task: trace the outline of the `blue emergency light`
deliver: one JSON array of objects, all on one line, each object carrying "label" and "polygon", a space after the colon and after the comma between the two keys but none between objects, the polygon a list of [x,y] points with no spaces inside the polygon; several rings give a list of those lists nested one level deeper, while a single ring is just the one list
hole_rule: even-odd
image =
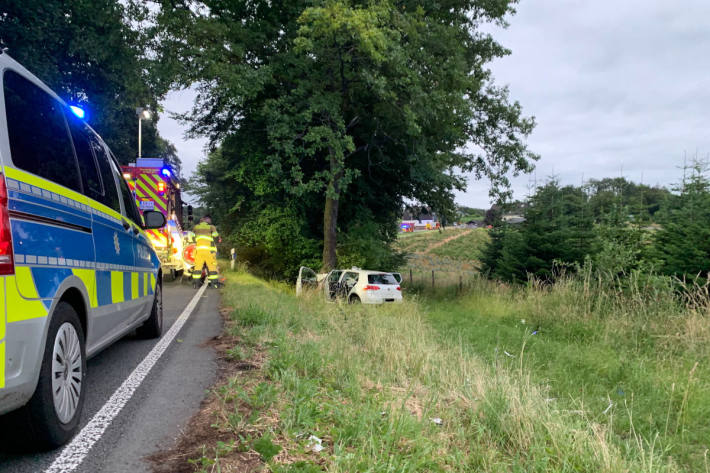
[{"label": "blue emergency light", "polygon": [[74,114],[78,117],[82,119],[85,117],[85,111],[81,108],[73,105],[69,107]]},{"label": "blue emergency light", "polygon": [[170,177],[171,175],[171,171],[167,168],[163,168],[161,171],[161,173],[163,176]]}]

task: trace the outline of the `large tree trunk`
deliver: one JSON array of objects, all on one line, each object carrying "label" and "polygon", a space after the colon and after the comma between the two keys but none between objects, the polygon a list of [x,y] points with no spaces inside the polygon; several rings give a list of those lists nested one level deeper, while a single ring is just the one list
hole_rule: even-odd
[{"label": "large tree trunk", "polygon": [[326,192],[326,198],[324,212],[324,243],[321,272],[328,272],[337,267],[337,227],[341,179],[345,176],[343,167],[332,154],[331,150],[330,166],[331,176],[329,186]]},{"label": "large tree trunk", "polygon": [[336,252],[337,244],[337,218],[338,214],[339,200],[326,196],[324,215],[324,243],[321,272],[328,272],[337,266],[337,256]]}]

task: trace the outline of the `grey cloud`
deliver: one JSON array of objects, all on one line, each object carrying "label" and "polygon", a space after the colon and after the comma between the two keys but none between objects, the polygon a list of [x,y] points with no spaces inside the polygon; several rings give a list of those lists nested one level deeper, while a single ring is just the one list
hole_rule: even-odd
[{"label": "grey cloud", "polygon": [[[493,74],[499,84],[508,84],[513,98],[522,104],[526,113],[536,116],[538,126],[528,141],[531,149],[542,155],[537,167],[538,183],[554,172],[563,183],[578,184],[583,179],[622,175],[651,184],[671,185],[680,178],[684,152],[705,156],[710,150],[710,134],[708,130],[708,111],[710,104],[710,1],[700,0],[679,2],[639,0],[593,1],[523,0],[506,30],[492,30],[494,37],[511,50],[513,54],[492,64]],[[459,202],[484,207],[490,205],[486,193],[487,183],[472,181],[468,191],[457,196]],[[516,197],[524,197],[534,176],[513,178]]]}]

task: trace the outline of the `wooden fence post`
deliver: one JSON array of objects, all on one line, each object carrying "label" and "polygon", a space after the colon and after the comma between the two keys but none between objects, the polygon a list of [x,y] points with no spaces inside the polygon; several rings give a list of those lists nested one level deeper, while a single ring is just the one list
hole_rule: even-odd
[{"label": "wooden fence post", "polygon": [[463,291],[463,287],[462,276],[463,275],[459,274],[459,292],[461,292]]},{"label": "wooden fence post", "polygon": [[410,286],[413,285],[413,278],[412,269],[410,268],[409,272]]},{"label": "wooden fence post", "polygon": [[432,288],[435,288],[435,277],[434,273],[435,273],[433,269],[432,272]]}]

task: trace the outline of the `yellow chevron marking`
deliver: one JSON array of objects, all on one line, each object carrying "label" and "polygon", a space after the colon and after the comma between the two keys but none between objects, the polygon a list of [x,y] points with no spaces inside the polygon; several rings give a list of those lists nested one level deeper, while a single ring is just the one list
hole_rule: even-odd
[{"label": "yellow chevron marking", "polygon": [[[15,271],[16,281],[18,285],[18,291],[26,298],[31,299],[38,299],[39,297],[32,275],[30,266],[16,266]],[[23,288],[20,292],[19,288]]]},{"label": "yellow chevron marking", "polygon": [[153,290],[153,292],[155,292],[156,284],[156,278],[155,274],[151,273],[150,277],[151,281],[151,286]]},{"label": "yellow chevron marking", "polygon": [[[4,308],[5,304],[5,282],[4,277],[0,283],[0,307]],[[4,311],[0,317],[0,340],[5,338],[6,327]],[[0,365],[3,361],[3,359],[0,359]],[[0,380],[1,382],[1,377]]]},{"label": "yellow chevron marking", "polygon": [[148,193],[151,198],[153,198],[157,205],[159,205],[163,210],[167,210],[165,203],[152,192],[146,185],[143,181],[139,181],[138,184],[141,187]]},{"label": "yellow chevron marking", "polygon": [[[16,276],[7,276],[5,288],[6,292],[7,323],[9,323],[47,316],[47,310],[41,300],[36,299],[32,300],[24,298],[17,290]],[[36,289],[34,291],[36,295]]]},{"label": "yellow chevron marking", "polygon": [[141,176],[145,179],[145,180],[147,184],[148,184],[154,189],[157,191],[158,187],[159,177],[156,176],[158,175],[152,174],[145,174]]},{"label": "yellow chevron marking", "polygon": [[3,341],[4,342],[0,342],[0,389],[5,387],[5,342]]},{"label": "yellow chevron marking", "polygon": [[139,285],[138,276],[139,278],[139,273],[135,272],[132,272],[131,275],[132,298],[132,299],[136,299],[140,297],[138,293]]},{"label": "yellow chevron marking", "polygon": [[123,274],[122,272],[111,271],[111,287],[112,303],[117,303],[124,302]]},{"label": "yellow chevron marking", "polygon": [[97,294],[96,275],[96,271],[92,269],[82,269],[72,268],[72,273],[77,277],[82,280],[86,288],[89,298],[90,307],[94,308],[98,307]]}]

